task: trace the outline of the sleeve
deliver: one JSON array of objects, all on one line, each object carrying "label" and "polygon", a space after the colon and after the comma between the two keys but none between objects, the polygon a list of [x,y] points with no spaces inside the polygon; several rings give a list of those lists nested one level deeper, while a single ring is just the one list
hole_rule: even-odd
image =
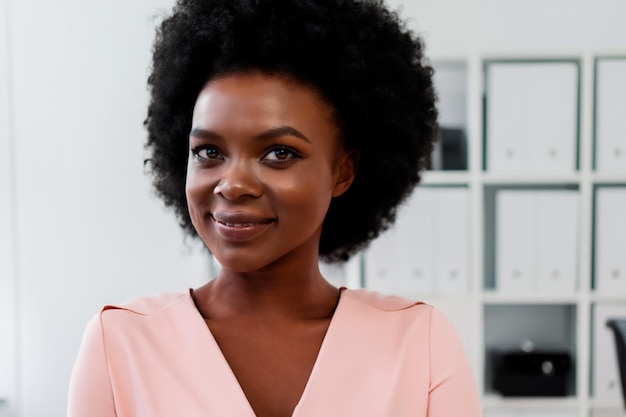
[{"label": "sleeve", "polygon": [[452,416],[479,417],[483,415],[475,382],[472,371],[457,334],[449,320],[438,310],[432,309],[430,319],[430,385],[428,405],[428,417],[448,417]]},{"label": "sleeve", "polygon": [[68,397],[68,417],[115,417],[116,415],[113,393],[108,368],[100,313],[91,319],[86,328],[77,359],[75,363],[70,382]]}]

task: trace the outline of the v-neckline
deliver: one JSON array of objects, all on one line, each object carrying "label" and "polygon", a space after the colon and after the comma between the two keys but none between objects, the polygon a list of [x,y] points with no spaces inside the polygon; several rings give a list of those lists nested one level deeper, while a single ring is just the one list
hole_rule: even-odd
[{"label": "v-neckline", "polygon": [[[233,385],[232,389],[245,405],[248,411],[249,417],[257,417],[236,375],[228,362],[215,337],[195,303],[192,293],[193,291],[191,288],[188,293],[189,300],[198,320],[203,327],[207,337],[207,341],[210,352],[215,354],[216,360],[222,369],[229,376],[229,384]],[[311,386],[315,381],[315,376],[319,371],[322,362],[329,344],[336,326],[337,318],[341,313],[344,298],[343,294],[347,287],[340,287],[337,304],[323,338],[312,368],[306,381],[305,386],[291,414],[291,417],[297,417],[302,405],[306,399]]]}]

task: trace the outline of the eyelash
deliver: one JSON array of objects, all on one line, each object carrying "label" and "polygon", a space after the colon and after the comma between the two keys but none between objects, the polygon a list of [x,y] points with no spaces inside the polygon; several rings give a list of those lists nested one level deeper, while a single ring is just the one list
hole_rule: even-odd
[{"label": "eyelash", "polygon": [[[284,145],[276,145],[269,148],[264,154],[261,160],[268,164],[275,165],[281,165],[289,162],[294,159],[298,159],[302,156],[292,148]],[[191,149],[192,154],[198,162],[207,162],[213,160],[222,160],[224,159],[220,151],[217,147],[210,145],[200,145]],[[291,155],[285,159],[271,159],[273,160],[266,159],[272,152],[276,152],[279,151],[284,151]],[[211,154],[219,156],[214,158],[201,156],[200,153],[205,150],[213,153]]]},{"label": "eyelash", "polygon": [[[302,158],[300,154],[299,154],[293,149],[287,146],[282,145],[278,145],[270,148],[263,156],[262,160],[270,161],[266,163],[275,164],[279,164],[279,165],[287,163],[294,159]],[[267,156],[274,152],[278,151],[284,151],[291,155],[287,159],[282,159],[266,160]]]},{"label": "eyelash", "polygon": [[[195,158],[198,162],[203,162],[211,160],[222,159],[221,153],[218,148],[208,145],[201,145],[195,147],[191,149],[191,152]],[[204,151],[205,150],[214,152],[220,156],[219,158],[213,158],[200,156],[200,152]]]}]

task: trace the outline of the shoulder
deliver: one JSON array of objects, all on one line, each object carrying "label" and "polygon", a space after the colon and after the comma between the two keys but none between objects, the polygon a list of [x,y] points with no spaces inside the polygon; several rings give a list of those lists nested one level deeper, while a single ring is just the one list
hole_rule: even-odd
[{"label": "shoulder", "polygon": [[148,316],[156,314],[163,310],[185,302],[190,298],[189,291],[179,292],[163,293],[155,295],[141,297],[137,297],[123,303],[106,305],[101,310],[101,315],[114,313],[118,313],[143,316]]},{"label": "shoulder", "polygon": [[373,292],[362,289],[354,290],[343,288],[341,296],[374,309],[386,312],[401,311],[412,309],[430,310],[432,307],[420,301],[414,301],[395,295],[384,295],[377,292]]},{"label": "shoulder", "polygon": [[190,329],[194,329],[201,317],[197,313],[190,292],[166,293],[132,299],[124,303],[104,306],[96,317],[103,338],[110,350],[112,345],[137,346],[144,346],[144,342],[149,345],[162,342],[164,338],[175,338]]},{"label": "shoulder", "polygon": [[406,326],[419,328],[421,334],[447,335],[455,333],[454,327],[444,313],[431,305],[421,301],[411,300],[403,297],[392,295],[386,295],[361,289],[357,290],[343,289],[342,295],[351,306],[352,311],[358,310],[364,319],[380,318],[380,320],[387,323],[394,322],[404,322]]}]

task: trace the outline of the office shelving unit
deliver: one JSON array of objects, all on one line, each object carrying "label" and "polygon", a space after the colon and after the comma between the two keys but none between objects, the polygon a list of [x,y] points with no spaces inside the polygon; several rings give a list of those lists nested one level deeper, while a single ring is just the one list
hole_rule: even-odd
[{"label": "office shelving unit", "polygon": [[[456,171],[435,170],[426,172],[417,193],[426,188],[462,187],[467,190],[469,218],[469,270],[466,291],[459,293],[423,293],[403,290],[401,295],[425,300],[444,310],[456,326],[475,370],[479,387],[482,393],[486,416],[614,417],[625,416],[622,400],[614,396],[608,399],[597,394],[599,381],[592,381],[598,355],[594,356],[594,340],[597,336],[593,321],[599,306],[615,306],[626,315],[626,291],[599,291],[595,274],[595,236],[597,232],[597,190],[606,187],[622,187],[626,193],[626,168],[603,171],[596,162],[598,153],[596,113],[598,85],[598,65],[608,59],[626,59],[626,50],[609,53],[582,53],[518,54],[482,53],[460,58],[443,57],[432,59],[436,69],[461,68],[465,74],[465,130],[467,138],[468,166],[466,170]],[[530,65],[537,63],[573,63],[576,69],[576,111],[572,169],[555,171],[536,169],[531,165],[516,172],[506,172],[490,169],[486,153],[489,95],[487,91],[489,65],[505,63]],[[512,293],[500,291],[495,265],[497,248],[494,242],[496,223],[495,197],[499,191],[512,189],[537,190],[574,190],[578,197],[578,207],[575,270],[575,291]],[[567,349],[572,354],[573,364],[567,396],[546,398],[539,397],[513,398],[502,397],[490,388],[489,350],[496,346],[511,345],[530,337],[537,346],[556,346]],[[353,286],[372,287],[373,271],[367,271],[368,252],[364,254],[365,262],[349,265],[348,270],[362,267],[362,282],[348,282]],[[446,93],[441,90],[441,99],[460,97],[456,92]],[[623,137],[622,158],[626,158],[626,137]],[[388,292],[399,292],[391,284]],[[620,271],[620,276],[623,282],[626,271]],[[615,349],[612,344],[601,349]],[[626,258],[626,244],[622,250]],[[380,290],[378,283],[373,289]]]}]

